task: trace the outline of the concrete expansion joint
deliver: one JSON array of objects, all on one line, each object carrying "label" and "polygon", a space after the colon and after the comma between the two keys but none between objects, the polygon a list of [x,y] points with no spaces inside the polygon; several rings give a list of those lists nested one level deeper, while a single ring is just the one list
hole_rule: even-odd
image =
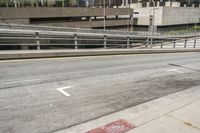
[{"label": "concrete expansion joint", "polygon": [[[91,131],[96,131],[97,129],[101,129],[105,127],[109,127],[114,124],[120,120],[124,120],[128,123],[134,126],[130,129],[130,133],[140,131],[149,130],[148,128],[152,127],[153,131],[161,129],[168,128],[169,125],[174,125],[179,132],[179,128],[184,130],[187,129],[187,131],[185,132],[192,130],[197,129],[196,132],[200,131],[200,129],[199,125],[193,123],[194,121],[189,119],[189,120],[183,116],[178,117],[178,114],[182,114],[180,112],[189,109],[189,112],[186,114],[183,113],[183,115],[189,116],[190,115],[196,116],[198,111],[193,114],[191,106],[192,105],[200,104],[200,99],[199,95],[200,91],[199,87],[195,87],[184,91],[168,95],[162,98],[157,99],[135,107],[110,115],[85,123],[63,130],[57,132],[60,133],[71,132],[75,132],[94,133]],[[160,127],[157,126],[160,125]]]},{"label": "concrete expansion joint", "polygon": [[137,128],[147,124],[160,118],[164,116],[170,117],[181,122],[186,125],[197,129],[200,130],[200,127],[194,126],[194,125],[190,123],[179,119],[174,117],[175,116],[173,116],[169,114],[175,111],[183,108],[195,102],[200,101],[200,98],[198,98],[194,100],[185,104],[182,106],[176,108],[172,110],[162,114],[157,117],[154,118],[150,120],[140,124],[134,127]]},{"label": "concrete expansion joint", "polygon": [[185,104],[182,106],[178,107],[173,110],[169,111],[170,112],[165,113],[166,115],[180,109],[185,107],[195,102],[200,100],[200,98],[198,98],[194,100]]}]

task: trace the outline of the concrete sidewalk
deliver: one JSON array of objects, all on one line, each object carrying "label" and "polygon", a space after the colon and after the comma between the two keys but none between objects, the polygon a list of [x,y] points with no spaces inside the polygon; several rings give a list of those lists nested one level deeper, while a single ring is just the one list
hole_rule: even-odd
[{"label": "concrete sidewalk", "polygon": [[134,107],[130,108],[99,118],[95,120],[89,121],[67,129],[56,132],[59,133],[86,133],[84,132],[91,133],[125,133],[123,132],[132,133],[189,133],[200,133],[200,86],[196,86],[186,90],[165,96]]},{"label": "concrete sidewalk", "polygon": [[171,53],[190,52],[200,52],[200,48],[171,48],[167,49],[88,49],[70,50],[19,50],[1,51],[0,54],[0,60],[15,59],[23,59],[42,58],[47,58],[64,57],[69,57],[88,56],[96,56],[109,55],[113,55],[132,54],[147,54],[166,53]]}]

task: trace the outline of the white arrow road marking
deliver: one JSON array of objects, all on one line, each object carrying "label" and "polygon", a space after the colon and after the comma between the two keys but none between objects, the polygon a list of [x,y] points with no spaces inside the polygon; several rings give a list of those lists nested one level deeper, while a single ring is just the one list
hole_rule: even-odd
[{"label": "white arrow road marking", "polygon": [[176,69],[170,69],[165,71],[170,72],[174,72],[181,73],[185,73]]},{"label": "white arrow road marking", "polygon": [[61,92],[63,94],[67,97],[71,95],[69,94],[68,93],[64,91],[64,89],[68,89],[72,87],[73,86],[66,86],[68,87],[57,88],[57,91]]}]

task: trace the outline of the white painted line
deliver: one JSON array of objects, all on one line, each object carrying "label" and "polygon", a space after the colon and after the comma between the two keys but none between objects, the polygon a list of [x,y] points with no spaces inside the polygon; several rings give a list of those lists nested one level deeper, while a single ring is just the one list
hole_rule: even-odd
[{"label": "white painted line", "polygon": [[65,87],[59,88],[56,89],[67,97],[71,96],[70,95],[69,93],[68,95],[68,93],[64,91],[64,89],[68,89],[72,87],[73,86],[69,86]]},{"label": "white painted line", "polygon": [[181,73],[185,73],[176,69],[170,69],[165,71],[170,72],[174,72]]}]

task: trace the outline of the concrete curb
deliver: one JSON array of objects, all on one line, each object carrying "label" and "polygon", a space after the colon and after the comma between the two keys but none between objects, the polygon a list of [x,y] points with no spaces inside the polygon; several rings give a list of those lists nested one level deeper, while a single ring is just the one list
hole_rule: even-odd
[{"label": "concrete curb", "polygon": [[2,51],[0,54],[0,60],[17,59],[24,59],[43,58],[47,58],[64,57],[71,57],[90,56],[95,56],[110,55],[114,55],[133,54],[147,54],[166,53],[170,53],[189,52],[200,52],[200,48],[192,48],[190,49],[111,49],[85,50],[42,50],[36,51],[38,50],[16,51]]},{"label": "concrete curb", "polygon": [[[148,102],[129,108],[125,109],[121,111],[104,116],[90,121],[79,124],[75,126],[58,131],[55,133],[86,133],[86,132],[99,127],[117,120],[123,119],[128,121],[129,123],[134,125],[135,127],[136,128],[132,129],[133,131],[138,128],[143,128],[143,126],[171,113],[177,110],[179,110],[185,107],[186,106],[191,104],[196,101],[200,100],[200,86],[196,86],[183,91],[177,92]],[[150,132],[151,129],[146,130]]]}]

